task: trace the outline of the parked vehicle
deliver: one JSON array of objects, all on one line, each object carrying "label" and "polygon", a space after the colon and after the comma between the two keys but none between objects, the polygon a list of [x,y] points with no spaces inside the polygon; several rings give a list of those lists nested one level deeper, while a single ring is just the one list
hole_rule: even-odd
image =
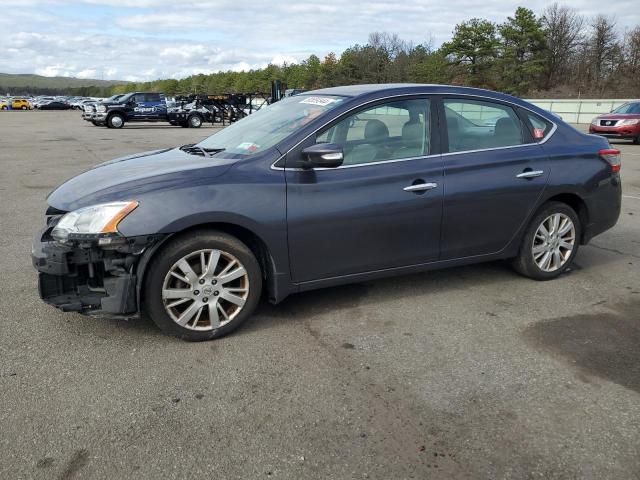
[{"label": "parked vehicle", "polygon": [[89,103],[94,103],[97,101],[96,100],[88,98],[77,97],[77,98],[70,99],[69,103],[72,107],[74,109],[79,110],[83,110],[84,106],[85,105]]},{"label": "parked vehicle", "polygon": [[19,110],[27,110],[33,108],[29,101],[25,99],[19,98],[14,98],[12,99],[8,99],[4,101],[0,102],[0,109],[4,110],[8,109]]},{"label": "parked vehicle", "polygon": [[213,107],[203,105],[201,99],[197,96],[192,96],[178,101],[167,102],[167,120],[171,125],[180,126],[187,128],[200,128],[204,122],[213,122],[215,117],[215,111]]},{"label": "parked vehicle", "polygon": [[41,105],[49,103],[56,100],[54,97],[42,96],[40,97],[36,97],[36,98],[33,103],[33,107],[37,109],[39,109]]},{"label": "parked vehicle", "polygon": [[619,139],[628,139],[632,140],[634,144],[640,144],[640,101],[628,102],[612,111],[611,113],[599,116],[593,119],[589,128],[589,133],[600,135],[608,138]]},{"label": "parked vehicle", "polygon": [[135,92],[124,95],[113,102],[102,102],[96,105],[96,112],[93,120],[96,125],[105,125],[110,128],[121,128],[128,122],[145,121],[143,122],[164,121],[168,121],[167,116],[167,107],[164,94],[151,92]]},{"label": "parked vehicle", "polygon": [[615,225],[621,209],[620,152],[610,147],[606,139],[581,133],[547,112],[517,98],[485,90],[460,87],[400,84],[351,86],[323,89],[288,97],[237,122],[196,144],[127,156],[100,165],[64,183],[48,196],[47,224],[33,242],[33,264],[39,272],[39,292],[44,301],[64,311],[131,316],[145,311],[162,330],[188,340],[207,340],[231,332],[252,314],[264,289],[273,304],[296,292],[401,274],[507,258],[519,273],[536,280],[552,280],[569,268],[581,244]]},{"label": "parked vehicle", "polygon": [[46,103],[40,104],[39,109],[42,110],[68,110],[72,108],[69,104],[66,103],[61,101],[56,100],[48,103]]},{"label": "parked vehicle", "polygon": [[88,121],[92,123],[97,126],[99,124],[95,122],[96,110],[96,106],[101,103],[110,104],[116,102],[121,98],[125,96],[124,94],[117,94],[110,97],[100,101],[95,100],[84,102],[82,108],[82,116],[83,120]]}]

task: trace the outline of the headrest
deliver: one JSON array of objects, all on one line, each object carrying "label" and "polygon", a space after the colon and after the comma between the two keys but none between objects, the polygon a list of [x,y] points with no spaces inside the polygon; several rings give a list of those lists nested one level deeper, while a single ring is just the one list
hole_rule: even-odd
[{"label": "headrest", "polygon": [[388,128],[385,123],[380,120],[373,119],[367,121],[364,134],[365,139],[373,140],[377,140],[384,139],[389,137],[389,132]]}]

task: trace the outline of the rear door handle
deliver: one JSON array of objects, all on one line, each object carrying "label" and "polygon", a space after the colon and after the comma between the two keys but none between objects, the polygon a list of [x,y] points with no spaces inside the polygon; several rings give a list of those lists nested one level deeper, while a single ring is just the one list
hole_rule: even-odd
[{"label": "rear door handle", "polygon": [[430,190],[436,188],[437,188],[438,184],[436,183],[420,183],[418,184],[414,184],[403,188],[404,191],[411,192],[423,191]]},{"label": "rear door handle", "polygon": [[521,173],[516,176],[517,178],[528,179],[534,178],[543,175],[544,171],[540,170],[528,170]]}]

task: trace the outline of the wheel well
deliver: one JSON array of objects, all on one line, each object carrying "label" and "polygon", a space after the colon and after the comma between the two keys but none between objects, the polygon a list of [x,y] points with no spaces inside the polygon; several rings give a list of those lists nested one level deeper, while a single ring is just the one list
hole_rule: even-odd
[{"label": "wheel well", "polygon": [[589,220],[589,212],[586,204],[577,194],[565,193],[564,194],[560,194],[547,199],[547,202],[556,201],[564,203],[571,207],[577,213],[581,223],[582,236],[581,241],[583,240]]},{"label": "wheel well", "polygon": [[184,230],[174,233],[164,242],[151,252],[151,257],[146,259],[138,287],[139,293],[139,304],[143,301],[142,294],[143,289],[141,288],[145,280],[146,272],[150,263],[157,254],[164,248],[164,244],[179,236],[187,235],[193,231],[214,230],[226,233],[237,238],[245,244],[252,252],[258,261],[270,300],[275,290],[275,266],[271,255],[267,246],[262,239],[250,230],[234,224],[224,223],[207,223],[192,226]]}]

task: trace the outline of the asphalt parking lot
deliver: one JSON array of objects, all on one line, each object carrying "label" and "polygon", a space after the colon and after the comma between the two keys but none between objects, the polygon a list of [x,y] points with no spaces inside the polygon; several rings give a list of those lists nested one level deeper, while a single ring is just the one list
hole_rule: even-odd
[{"label": "asphalt parking lot", "polygon": [[624,206],[618,225],[580,250],[573,270],[554,282],[539,283],[517,276],[503,261],[299,294],[274,307],[264,302],[253,319],[234,335],[213,342],[192,344],[164,336],[149,320],[117,321],[61,313],[39,301],[30,256],[31,236],[44,223],[45,195],[64,180],[100,162],[129,153],[195,142],[213,133],[211,126],[197,130],[157,125],[126,126],[123,130],[100,129],[80,120],[78,112],[1,112],[0,117],[0,268],[0,479],[140,478],[293,479],[555,478],[640,479],[640,146],[623,143]]}]

